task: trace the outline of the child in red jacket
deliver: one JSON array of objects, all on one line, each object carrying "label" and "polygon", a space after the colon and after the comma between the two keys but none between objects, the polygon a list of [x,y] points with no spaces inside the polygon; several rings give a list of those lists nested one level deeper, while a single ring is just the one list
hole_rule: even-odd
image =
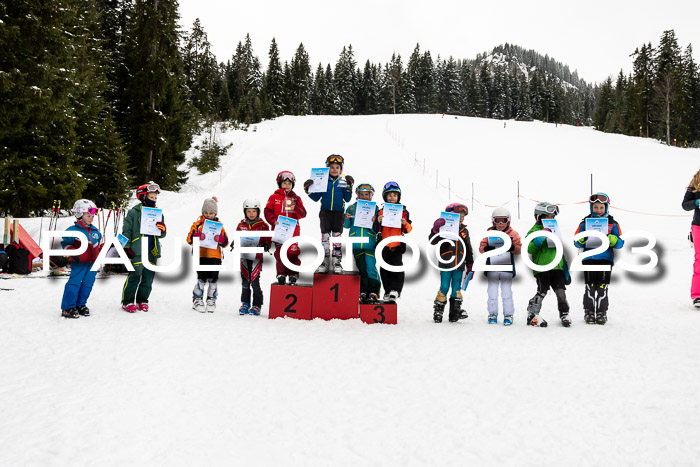
[{"label": "child in red jacket", "polygon": [[[306,211],[300,197],[294,193],[293,189],[295,185],[295,177],[293,173],[289,171],[282,171],[276,177],[278,188],[270,197],[264,211],[264,215],[267,222],[274,228],[280,215],[294,219],[299,220],[306,216]],[[276,260],[277,280],[281,285],[288,281],[291,285],[295,284],[298,278],[298,273],[287,268],[282,262],[280,256],[281,244],[275,243],[276,248],[274,255]],[[299,259],[300,249],[297,243],[293,243],[288,250],[288,260],[297,266],[301,264]],[[293,236],[300,236],[300,230],[298,222]]]},{"label": "child in red jacket", "polygon": [[[260,275],[263,263],[263,253],[251,254],[252,258],[246,258],[242,253],[240,261],[241,265],[242,287],[241,299],[242,303],[239,312],[242,315],[248,314],[255,315],[259,315],[263,301],[263,294],[259,283]],[[260,218],[260,202],[256,199],[248,199],[243,204],[244,219],[237,226],[237,231],[269,231],[269,225]],[[265,251],[269,251],[271,240],[269,237],[260,237],[256,246],[262,246]],[[252,308],[251,305],[251,287],[252,289]]]}]

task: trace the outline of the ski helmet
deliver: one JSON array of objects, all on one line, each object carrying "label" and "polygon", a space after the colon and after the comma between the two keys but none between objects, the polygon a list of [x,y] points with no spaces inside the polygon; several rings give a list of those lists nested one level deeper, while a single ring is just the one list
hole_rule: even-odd
[{"label": "ski helmet", "polygon": [[326,160],[326,167],[329,167],[331,163],[336,163],[340,165],[341,166],[341,170],[343,169],[344,161],[344,160],[343,156],[335,154],[331,154],[333,155],[328,156]]},{"label": "ski helmet", "polygon": [[452,203],[445,208],[445,212],[451,213],[453,212],[455,213],[467,215],[468,213],[468,209],[466,205],[459,203]]},{"label": "ski helmet", "polygon": [[559,212],[559,207],[551,203],[545,201],[537,204],[534,209],[534,215],[536,219],[543,215],[551,215],[556,216]]},{"label": "ski helmet", "polygon": [[160,193],[160,189],[159,185],[151,181],[146,184],[139,186],[136,191],[136,198],[141,201],[146,195],[147,193],[152,192]]},{"label": "ski helmet", "polygon": [[398,203],[400,203],[401,197],[401,190],[397,182],[390,181],[385,184],[383,188],[382,195],[384,201],[387,202],[387,194],[391,192],[394,192],[398,194],[397,204]]},{"label": "ski helmet", "polygon": [[492,213],[492,221],[495,226],[495,224],[497,219],[501,220],[506,219],[507,226],[511,220],[511,213],[507,208],[503,207],[496,207]]},{"label": "ski helmet", "polygon": [[605,208],[605,212],[601,217],[608,217],[608,211],[610,202],[610,198],[606,193],[598,192],[590,196],[589,201],[589,206],[591,215],[597,216],[593,211],[593,204],[598,203],[603,204]]},{"label": "ski helmet", "polygon": [[292,189],[294,188],[295,184],[295,176],[292,172],[288,171],[283,171],[277,174],[276,180],[278,185],[278,188],[281,188],[281,183],[287,180],[291,182],[292,184]]},{"label": "ski helmet", "polygon": [[91,201],[86,199],[80,199],[75,202],[73,206],[72,211],[74,215],[77,219],[81,219],[84,213],[88,213],[93,215],[97,213],[98,209],[95,204]]},{"label": "ski helmet", "polygon": [[246,199],[243,204],[243,209],[244,217],[248,217],[246,215],[246,209],[256,209],[259,217],[261,212],[260,203],[257,199]]},{"label": "ski helmet", "polygon": [[358,185],[355,191],[356,195],[359,195],[360,192],[369,192],[370,194],[370,200],[374,195],[375,191],[372,185],[363,183]]}]

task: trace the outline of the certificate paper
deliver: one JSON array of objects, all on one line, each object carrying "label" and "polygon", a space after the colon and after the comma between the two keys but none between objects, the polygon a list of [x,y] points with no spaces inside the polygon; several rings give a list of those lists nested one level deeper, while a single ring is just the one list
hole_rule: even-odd
[{"label": "certificate paper", "polygon": [[[596,231],[606,236],[608,235],[608,219],[604,218],[586,218],[585,221],[585,231]],[[596,248],[602,245],[600,240],[594,237],[587,237],[586,244],[586,248]]]},{"label": "certificate paper", "polygon": [[370,230],[373,226],[373,222],[372,218],[376,215],[376,202],[363,200],[358,200],[356,204],[354,223],[355,227],[369,228]]},{"label": "certificate paper", "polygon": [[[119,255],[115,247],[111,246],[106,255],[107,258],[115,258],[119,257]],[[118,233],[117,238],[122,248],[124,248],[129,240],[123,235]]]},{"label": "certificate paper", "polygon": [[142,207],[140,230],[140,234],[145,235],[151,235],[160,237],[162,233],[160,229],[155,224],[162,221],[162,209],[154,208]]},{"label": "certificate paper", "polygon": [[[561,241],[562,239],[561,234],[556,219],[542,219],[543,227],[548,229],[552,231]],[[552,248],[556,247],[551,239],[547,238],[547,243],[548,247]]]},{"label": "certificate paper", "polygon": [[[239,243],[241,247],[255,247],[259,246],[260,237],[241,237]],[[257,253],[248,252],[240,253],[241,259],[251,260],[255,260]]]},{"label": "certificate paper", "polygon": [[218,248],[218,244],[215,240],[214,237],[221,234],[222,228],[222,223],[209,220],[205,220],[201,232],[205,234],[205,239],[200,241],[200,247],[214,250]]},{"label": "certificate paper", "polygon": [[454,239],[458,238],[459,234],[459,221],[460,215],[457,213],[449,213],[443,211],[440,218],[445,219],[445,224],[439,228],[440,233],[446,232],[454,234],[454,237],[451,236],[445,237]]},{"label": "certificate paper", "polygon": [[312,168],[310,179],[313,180],[313,184],[308,188],[308,193],[323,193],[327,191],[328,185],[329,172],[329,168]]},{"label": "certificate paper", "polygon": [[282,216],[278,216],[277,224],[274,229],[274,233],[271,241],[281,244],[294,236],[295,229],[297,224],[297,220],[288,217]]},{"label": "certificate paper", "polygon": [[397,204],[386,203],[383,208],[383,213],[382,226],[396,228],[401,228],[402,224],[401,222],[403,211],[403,205]]}]

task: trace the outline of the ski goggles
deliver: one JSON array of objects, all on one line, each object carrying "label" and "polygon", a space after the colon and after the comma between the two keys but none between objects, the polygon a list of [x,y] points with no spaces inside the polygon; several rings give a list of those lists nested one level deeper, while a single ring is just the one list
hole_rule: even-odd
[{"label": "ski goggles", "polygon": [[85,212],[89,214],[94,215],[99,211],[99,209],[95,207],[95,208],[90,207],[92,208],[88,208]]},{"label": "ski goggles", "polygon": [[356,192],[374,192],[374,191],[373,187],[369,184],[361,184],[356,188]]},{"label": "ski goggles", "polygon": [[448,211],[446,212],[451,212],[459,214],[463,214],[467,215],[468,213],[468,209],[466,206],[462,205],[458,205],[454,206],[450,206]]},{"label": "ski goggles", "polygon": [[391,181],[389,182],[387,182],[384,186],[384,191],[400,191],[400,187],[399,187],[398,183]]},{"label": "ski goggles", "polygon": [[594,194],[589,198],[589,202],[592,203],[598,203],[607,204],[609,203],[609,199],[607,195],[601,194]]},{"label": "ski goggles", "polygon": [[511,220],[506,217],[496,217],[492,219],[494,224],[505,224],[509,222]]},{"label": "ski goggles", "polygon": [[327,164],[334,163],[344,164],[344,158],[340,155],[329,155],[326,161]]},{"label": "ski goggles", "polygon": [[278,176],[278,181],[288,181],[295,182],[295,177],[293,173],[289,172],[281,172]]},{"label": "ski goggles", "polygon": [[158,184],[151,182],[145,188],[147,192],[160,192],[160,188]]}]

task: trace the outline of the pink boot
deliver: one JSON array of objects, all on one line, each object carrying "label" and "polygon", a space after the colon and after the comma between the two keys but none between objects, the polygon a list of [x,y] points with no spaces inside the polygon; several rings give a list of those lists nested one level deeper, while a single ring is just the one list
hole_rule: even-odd
[{"label": "pink boot", "polygon": [[136,305],[134,304],[129,304],[127,305],[123,304],[122,307],[123,310],[126,311],[130,313],[134,313],[138,310]]},{"label": "pink boot", "polygon": [[138,306],[138,308],[140,311],[147,312],[149,311],[149,308],[148,303],[139,303]]}]

